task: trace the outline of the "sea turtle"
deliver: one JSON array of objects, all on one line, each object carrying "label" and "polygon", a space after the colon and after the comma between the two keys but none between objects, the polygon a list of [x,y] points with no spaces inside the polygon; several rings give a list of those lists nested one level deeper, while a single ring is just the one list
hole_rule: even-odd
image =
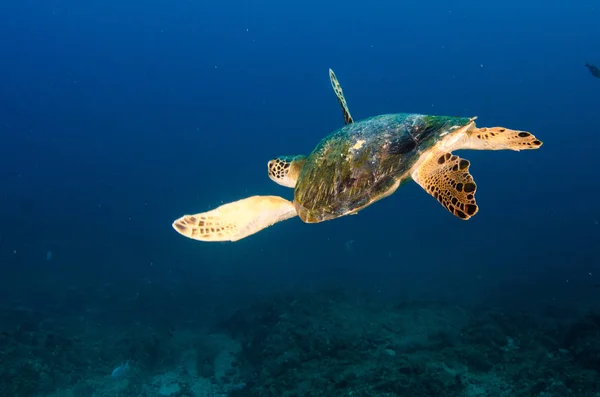
[{"label": "sea turtle", "polygon": [[519,150],[539,148],[543,143],[529,132],[508,129],[502,127],[476,128],[475,118],[400,113],[379,115],[355,122],[350,114],[342,89],[334,73],[330,68],[330,81],[344,114],[345,125],[321,140],[309,155],[283,156],[268,162],[268,176],[280,185],[294,188],[294,200],[290,201],[277,196],[253,196],[222,205],[210,211],[181,217],[173,222],[172,227],[182,235],[192,239],[211,242],[222,241],[238,241],[278,222],[298,216],[306,223],[315,223],[355,214],[372,204],[394,193],[401,183],[412,179],[458,218],[468,220],[479,211],[475,198],[476,185],[469,171],[470,162],[455,155],[453,151],[462,149],[485,150]]}]

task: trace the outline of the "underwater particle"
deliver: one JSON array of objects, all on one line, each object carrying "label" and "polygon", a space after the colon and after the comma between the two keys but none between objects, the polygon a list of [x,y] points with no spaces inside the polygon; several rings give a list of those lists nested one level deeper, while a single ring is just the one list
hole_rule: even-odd
[{"label": "underwater particle", "polygon": [[600,78],[600,68],[593,64],[587,63],[585,65],[593,76],[597,78]]},{"label": "underwater particle", "polygon": [[345,242],[345,249],[347,253],[352,254],[354,251],[354,244],[355,240],[349,240]]},{"label": "underwater particle", "polygon": [[51,261],[53,257],[53,252],[51,251],[47,251],[46,256],[46,261]]}]

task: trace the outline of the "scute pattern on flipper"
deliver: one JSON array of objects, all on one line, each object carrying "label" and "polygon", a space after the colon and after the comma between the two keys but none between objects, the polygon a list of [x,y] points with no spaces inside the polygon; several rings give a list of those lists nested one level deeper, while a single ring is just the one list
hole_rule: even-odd
[{"label": "scute pattern on flipper", "polygon": [[185,215],[174,221],[172,225],[174,229],[182,235],[189,238],[202,241],[236,241],[251,235],[278,222],[297,216],[293,203],[278,196],[252,196],[247,198],[225,204],[207,212],[190,215]]},{"label": "scute pattern on flipper", "polygon": [[526,131],[513,130],[502,127],[485,127],[475,129],[471,136],[471,140],[469,148],[483,150],[501,150],[506,149],[518,151],[528,149],[537,149],[542,146],[542,142],[532,134]]},{"label": "scute pattern on flipper", "polygon": [[422,165],[418,171],[415,179],[427,192],[435,198],[450,212],[459,218],[466,220],[475,215],[478,211],[478,207],[475,200],[475,195],[477,187],[472,176],[469,172],[470,162],[450,153],[441,153]]},{"label": "scute pattern on flipper", "polygon": [[212,216],[210,211],[206,213],[194,215],[187,215],[180,218],[173,223],[173,227],[181,234],[190,238],[205,241],[220,241],[220,239],[226,239],[237,234],[237,229],[235,223],[229,223],[217,217]]}]

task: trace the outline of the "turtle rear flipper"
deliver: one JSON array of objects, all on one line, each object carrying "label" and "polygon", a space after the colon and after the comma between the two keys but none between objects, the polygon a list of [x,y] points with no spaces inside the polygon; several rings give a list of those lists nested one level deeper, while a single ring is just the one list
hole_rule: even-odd
[{"label": "turtle rear flipper", "polygon": [[433,153],[424,161],[416,166],[411,175],[414,181],[421,186],[424,190],[435,198],[450,212],[461,219],[467,220],[473,216],[478,212],[478,207],[475,200],[475,195],[477,187],[469,171],[470,162],[450,153],[444,152]]},{"label": "turtle rear flipper", "polygon": [[195,240],[211,242],[226,241],[236,241],[256,233],[276,223],[297,216],[296,210],[292,202],[277,196],[254,196],[222,205],[210,211],[193,215],[186,215],[174,221],[172,226],[179,233],[184,236]]},{"label": "turtle rear flipper", "polygon": [[467,132],[467,139],[464,146],[456,149],[492,150],[512,150],[517,151],[529,149],[537,149],[542,146],[542,142],[529,132],[509,129],[503,127],[481,128],[474,127]]},{"label": "turtle rear flipper", "polygon": [[350,124],[354,122],[352,117],[349,111],[345,97],[341,86],[335,74],[332,69],[329,69],[329,75],[331,84],[335,94],[342,109],[345,124]]},{"label": "turtle rear flipper", "polygon": [[268,174],[270,179],[282,186],[294,188],[303,166],[306,161],[306,157],[302,155],[297,155],[295,156],[281,156],[268,162]]}]

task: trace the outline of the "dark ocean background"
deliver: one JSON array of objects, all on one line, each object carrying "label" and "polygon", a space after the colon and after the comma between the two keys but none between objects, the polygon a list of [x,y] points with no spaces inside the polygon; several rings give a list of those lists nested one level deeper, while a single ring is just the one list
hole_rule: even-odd
[{"label": "dark ocean background", "polygon": [[[586,62],[600,64],[600,4],[596,1],[408,1],[332,2],[298,1],[44,1],[22,0],[0,3],[0,327],[9,342],[0,346],[0,374],[22,370],[6,346],[21,343],[17,330],[83,339],[82,322],[99,331],[140,324],[147,329],[201,327],[209,334],[234,315],[286,296],[318,297],[336,290],[349,302],[368,295],[380,308],[393,302],[429,302],[471,308],[493,307],[506,315],[528,309],[528,317],[552,323],[559,311],[567,329],[582,316],[600,316],[600,211],[599,206],[600,82],[583,66]],[[293,192],[268,179],[266,162],[279,155],[308,154],[321,138],[344,125],[342,115],[328,80],[328,67],[336,71],[355,121],[378,114],[403,112],[478,117],[478,126],[498,126],[529,131],[545,143],[538,151],[461,151],[478,185],[479,214],[466,223],[454,217],[414,182],[402,186],[396,193],[357,215],[319,224],[304,224],[296,217],[236,243],[203,243],[182,237],[171,228],[172,220],[254,194],[275,194],[291,200]],[[53,382],[32,381],[35,387],[20,389],[13,377],[0,379],[3,395],[41,396],[78,383],[55,374],[48,360]],[[288,395],[295,385],[281,386],[275,394],[258,391],[247,378],[239,395]],[[600,380],[600,340],[597,345],[587,377]],[[105,363],[108,374],[124,360],[137,360],[117,350]],[[575,390],[565,381],[571,395],[598,396],[598,383]],[[379,391],[379,396],[410,395],[397,391]],[[70,371],[90,371],[81,362]],[[562,341],[554,349],[570,349]]]}]

